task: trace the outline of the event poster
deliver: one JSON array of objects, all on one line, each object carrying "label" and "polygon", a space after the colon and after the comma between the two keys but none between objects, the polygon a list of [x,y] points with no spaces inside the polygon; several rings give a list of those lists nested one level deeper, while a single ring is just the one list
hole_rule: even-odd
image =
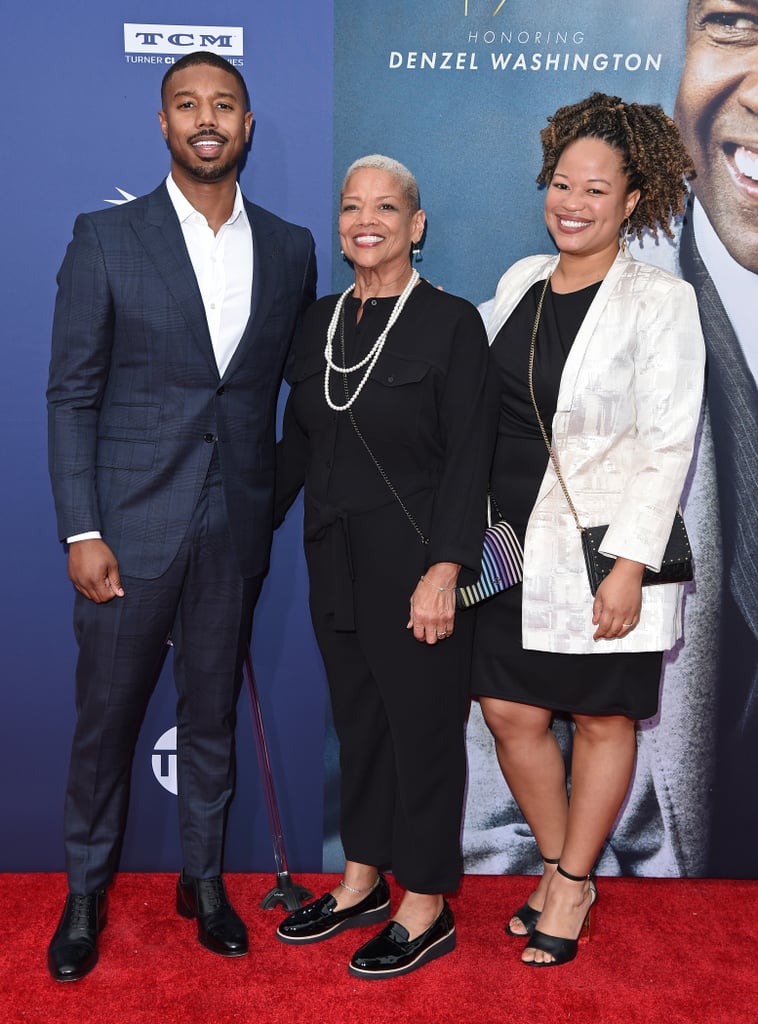
[{"label": "event poster", "polygon": [[[755,210],[758,150],[754,77],[758,67],[758,6],[717,0],[690,5],[691,33],[685,44],[688,0],[630,5],[587,0],[569,5],[550,0],[442,0],[422,4],[337,1],[335,7],[334,189],[336,198],[344,170],[356,157],[377,151],[398,158],[416,174],[429,224],[418,269],[431,281],[480,305],[490,298],[503,271],[520,256],[555,251],[542,219],[543,193],[534,181],[541,165],[539,132],[555,109],[599,91],[633,102],[657,103],[673,117],[686,54],[689,62],[679,110],[692,135],[686,141],[697,163],[696,195],[704,202],[712,174],[718,203],[734,201],[718,229],[734,263],[724,274],[757,292],[758,238]],[[750,763],[755,727],[755,598],[755,432],[739,484],[715,469],[718,456],[710,431],[716,405],[706,408],[694,463],[683,499],[696,559],[696,583],[686,587],[684,642],[666,655],[659,713],[639,726],[637,765],[633,787],[599,861],[599,872],[648,875],[754,874],[755,862],[735,852],[756,842],[755,800],[743,806],[728,796],[734,780]],[[465,870],[486,872],[541,871],[537,847],[500,775],[489,735],[475,703],[468,724],[469,785],[464,832]],[[720,516],[734,505],[734,492],[743,495],[746,527],[736,528],[741,595],[735,598],[744,630],[736,648],[721,626],[723,604],[732,599],[732,571],[722,558]],[[724,313],[735,329],[735,359],[744,370],[745,392],[736,415],[741,427],[755,420],[755,371],[754,330],[744,289]],[[674,239],[645,237],[635,254],[677,273],[681,221],[673,226]],[[554,726],[569,761],[571,724],[558,718]],[[349,269],[335,261],[334,290],[347,286]],[[726,332],[721,323],[709,328],[701,308],[707,345]],[[733,133],[724,144],[712,145],[711,124]],[[731,244],[732,232],[754,233]]]},{"label": "event poster", "polygon": [[[490,297],[503,270],[522,255],[544,250],[549,243],[542,217],[542,197],[534,181],[541,165],[539,132],[549,114],[598,90],[632,100],[659,103],[671,113],[682,62],[685,1],[625,5],[593,0],[570,4],[546,0],[443,0],[421,3],[338,0],[335,5],[335,80],[334,165],[335,189],[351,160],[368,153],[383,152],[404,162],[417,177],[428,224],[420,270],[432,281],[477,303]],[[335,263],[335,287],[348,279]]]},{"label": "event poster", "polygon": [[[337,194],[345,168],[358,156],[381,151],[406,163],[417,177],[429,223],[418,268],[428,280],[479,305],[491,298],[502,271],[523,255],[552,250],[542,216],[539,131],[552,111],[598,90],[630,100],[659,104],[689,127],[696,164],[695,237],[709,216],[725,257],[701,311],[711,363],[716,336],[737,343],[732,363],[748,387],[731,393],[737,426],[755,422],[758,164],[758,0],[646,0],[634,5],[582,0],[570,5],[552,0],[317,0],[268,5],[226,0],[209,13],[205,4],[164,0],[150,6],[74,0],[64,8],[43,0],[12,13],[13,40],[2,69],[11,95],[24,95],[29,145],[8,162],[7,245],[4,258],[6,371],[2,380],[4,498],[0,511],[6,545],[2,593],[3,637],[0,666],[6,700],[0,726],[4,778],[2,871],[62,869],[62,807],[74,707],[75,646],[71,624],[72,592],[56,530],[46,464],[45,393],[55,279],[77,213],[119,204],[155,188],[169,165],[157,120],[161,76],[177,54],[209,46],[236,63],[250,85],[256,132],[240,181],[248,198],[314,231],[321,294],[347,287],[352,275],[339,256],[336,221]],[[740,780],[754,778],[758,707],[755,600],[756,580],[756,429],[737,444],[748,463],[725,488],[723,468],[736,460],[718,448],[717,428],[723,417],[711,379],[698,449],[682,503],[696,558],[696,582],[686,590],[684,642],[666,656],[659,714],[639,727],[635,782],[598,867],[601,872],[660,876],[720,874],[754,878],[758,829],[755,799]],[[291,870],[338,869],[337,753],[328,717],[324,674],[310,626],[301,542],[302,506],[295,506],[275,539],[271,568],[256,615],[253,654]],[[172,870],[178,865],[173,736],[175,693],[165,670],[145,719],[134,763],[131,807],[122,860],[124,870]],[[469,790],[463,839],[467,872],[537,871],[535,845],[497,770],[489,737],[475,705],[468,726]],[[274,864],[245,695],[239,707],[237,793],[230,813],[226,869],[263,872]],[[638,254],[680,274],[679,247],[692,223],[674,225],[674,241],[646,239]],[[726,519],[733,505],[744,517],[733,541]],[[571,740],[568,722],[555,725],[568,756]],[[732,642],[726,630],[735,621],[744,630]],[[734,589],[732,563],[739,568],[741,590]],[[687,10],[698,24],[686,38]],[[727,855],[712,858],[717,836]]]}]

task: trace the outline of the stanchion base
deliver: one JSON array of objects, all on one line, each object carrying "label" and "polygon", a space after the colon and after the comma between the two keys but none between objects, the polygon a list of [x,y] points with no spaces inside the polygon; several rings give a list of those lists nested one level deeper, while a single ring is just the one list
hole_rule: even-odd
[{"label": "stanchion base", "polygon": [[280,903],[287,911],[294,911],[300,908],[307,900],[311,899],[313,895],[310,891],[294,882],[288,872],[279,872],[277,876],[277,885],[271,889],[261,902],[260,906],[264,909],[273,909]]}]

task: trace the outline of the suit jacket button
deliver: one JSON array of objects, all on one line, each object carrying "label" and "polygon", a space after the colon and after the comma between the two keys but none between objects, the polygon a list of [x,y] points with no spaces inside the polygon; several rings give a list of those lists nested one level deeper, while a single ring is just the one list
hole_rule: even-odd
[{"label": "suit jacket button", "polygon": [[216,436],[212,433],[206,433],[203,438],[205,442],[210,444],[215,442],[217,440]]},{"label": "suit jacket button", "polygon": [[225,387],[224,386],[220,386],[217,390],[216,395],[220,396],[224,395],[225,391]]}]

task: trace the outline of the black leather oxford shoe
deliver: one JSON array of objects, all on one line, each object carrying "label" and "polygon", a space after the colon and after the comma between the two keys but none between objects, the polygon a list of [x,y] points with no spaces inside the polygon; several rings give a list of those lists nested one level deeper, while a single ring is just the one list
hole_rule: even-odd
[{"label": "black leather oxford shoe", "polygon": [[208,950],[226,957],[239,957],[248,953],[248,939],[246,927],[229,902],[221,875],[206,879],[196,879],[182,873],[177,881],[176,904],[177,912],[185,918],[197,918],[198,940]]},{"label": "black leather oxford shoe", "polygon": [[92,970],[98,961],[98,934],[107,924],[107,894],[103,889],[93,894],[84,896],[68,893],[63,913],[48,950],[48,967],[53,978],[57,981],[72,981],[79,980]]},{"label": "black leather oxford shoe", "polygon": [[428,929],[413,940],[409,940],[407,929],[393,920],[377,935],[355,953],[348,967],[350,975],[367,979],[380,979],[400,976],[418,969],[427,963],[453,950],[456,943],[455,924],[451,909],[445,900],[441,913]]},{"label": "black leather oxford shoe", "polygon": [[322,941],[346,929],[360,927],[385,921],[389,916],[390,893],[388,884],[384,876],[380,874],[376,884],[366,897],[354,906],[341,910],[336,910],[337,903],[334,897],[328,893],[285,918],[277,928],[277,937],[285,943],[300,944]]}]

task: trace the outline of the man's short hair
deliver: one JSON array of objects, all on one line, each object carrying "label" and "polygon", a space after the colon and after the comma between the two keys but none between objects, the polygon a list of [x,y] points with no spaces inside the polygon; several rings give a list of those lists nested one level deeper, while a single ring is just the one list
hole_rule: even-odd
[{"label": "man's short hair", "polygon": [[227,72],[235,78],[242,92],[246,106],[246,112],[250,110],[250,98],[245,81],[239,70],[222,57],[212,51],[195,51],[183,56],[165,72],[161,84],[161,100],[164,104],[167,86],[171,78],[175,73],[190,67],[206,65],[217,68]]}]

